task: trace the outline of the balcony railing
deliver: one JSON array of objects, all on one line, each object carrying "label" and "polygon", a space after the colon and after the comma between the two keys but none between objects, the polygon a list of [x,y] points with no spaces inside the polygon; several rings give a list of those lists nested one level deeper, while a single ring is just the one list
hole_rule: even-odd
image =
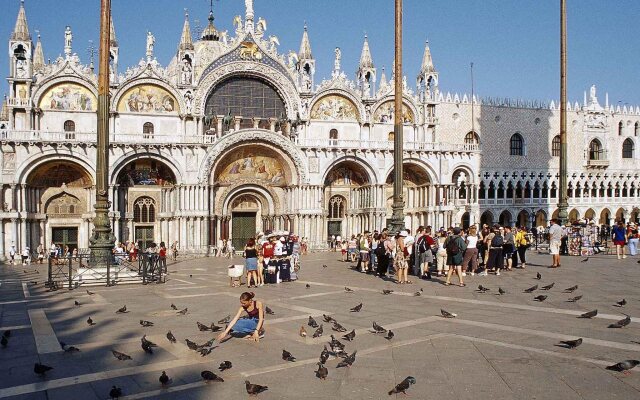
[{"label": "balcony railing", "polygon": [[22,107],[30,107],[31,105],[31,100],[27,99],[11,97],[7,99],[7,103],[9,106]]},{"label": "balcony railing", "polygon": [[[16,130],[4,130],[0,132],[0,140],[38,142],[58,142],[87,143],[96,142],[98,134],[90,132],[60,132],[29,130],[30,131]],[[123,134],[118,133],[109,135],[110,143],[122,144],[213,144],[216,140],[216,136],[210,135],[166,135],[142,133],[138,134]]]},{"label": "balcony railing", "polygon": [[[311,139],[307,138],[298,140],[298,144],[303,147],[318,147],[341,148],[367,149],[380,150],[393,150],[394,144],[392,141],[360,140],[336,139]],[[467,152],[472,152],[479,151],[479,145],[475,144],[451,143],[437,142],[404,142],[404,150],[409,151],[444,151]]]}]

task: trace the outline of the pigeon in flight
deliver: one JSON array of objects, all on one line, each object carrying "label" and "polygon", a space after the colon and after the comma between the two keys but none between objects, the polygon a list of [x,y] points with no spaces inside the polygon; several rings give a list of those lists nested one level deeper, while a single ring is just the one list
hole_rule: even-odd
[{"label": "pigeon in flight", "polygon": [[614,323],[609,325],[608,327],[611,328],[622,328],[630,324],[631,320],[631,318],[628,314],[625,318]]},{"label": "pigeon in flight", "polygon": [[532,293],[534,291],[538,289],[538,285],[534,285],[534,286],[524,290],[525,293]]},{"label": "pigeon in flight", "polygon": [[445,318],[454,318],[458,315],[457,314],[453,313],[451,313],[443,309],[441,309],[441,315]]},{"label": "pigeon in flight", "polygon": [[218,368],[222,373],[224,371],[232,368],[232,363],[229,361],[225,361],[221,363],[220,364]]},{"label": "pigeon in flight", "polygon": [[640,360],[626,360],[621,362],[620,362],[610,366],[607,366],[606,369],[615,371],[622,372],[625,374],[629,374],[629,371],[635,367],[640,364]]},{"label": "pigeon in flight", "polygon": [[308,321],[308,326],[312,327],[313,328],[318,328],[318,325],[316,321],[310,315]]},{"label": "pigeon in flight", "polygon": [[556,282],[554,282],[550,284],[542,287],[541,289],[544,290],[549,290],[554,287],[555,283]]},{"label": "pigeon in flight", "polygon": [[201,372],[201,376],[205,382],[210,382],[214,381],[219,382],[224,382],[223,378],[220,377],[211,371],[206,370]]},{"label": "pigeon in flight", "polygon": [[574,349],[579,346],[583,343],[583,338],[579,338],[575,340],[560,341],[558,345],[556,346],[565,347],[570,349]]},{"label": "pigeon in flight", "polygon": [[132,360],[132,358],[128,355],[124,353],[113,350],[111,350],[112,353],[114,357],[121,361]]},{"label": "pigeon in flight", "polygon": [[596,310],[591,310],[593,311],[586,312],[580,315],[578,318],[585,318],[590,319],[596,316],[598,312],[597,308]]},{"label": "pigeon in flight", "polygon": [[245,385],[247,393],[251,396],[256,396],[260,393],[265,391],[269,389],[267,388],[269,387],[257,384],[253,384],[246,380]]},{"label": "pigeon in flight", "polygon": [[341,337],[344,339],[348,341],[352,341],[355,338],[356,334],[355,329],[349,333]]},{"label": "pigeon in flight", "polygon": [[416,379],[411,376],[406,377],[401,383],[397,384],[392,390],[388,392],[388,395],[402,393],[406,395],[406,389],[407,391],[410,387],[410,386],[416,383]]},{"label": "pigeon in flight", "polygon": [[318,369],[316,372],[316,377],[317,377],[322,380],[326,380],[326,379],[328,375],[328,370],[323,364],[323,363],[318,362],[317,365],[318,365]]},{"label": "pigeon in flight", "polygon": [[171,331],[169,331],[166,335],[167,339],[172,343],[176,343],[176,339],[174,335],[173,335]]},{"label": "pigeon in flight", "polygon": [[296,356],[295,358],[291,353],[286,350],[283,349],[282,354],[282,359],[286,361],[293,362],[297,361],[296,360]]},{"label": "pigeon in flight", "polygon": [[363,303],[361,303],[356,306],[350,309],[350,312],[360,312],[363,306]]}]

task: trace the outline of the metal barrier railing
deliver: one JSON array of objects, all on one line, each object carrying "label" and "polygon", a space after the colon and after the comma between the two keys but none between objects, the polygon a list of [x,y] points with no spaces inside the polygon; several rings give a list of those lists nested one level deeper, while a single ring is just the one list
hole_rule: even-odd
[{"label": "metal barrier railing", "polygon": [[155,254],[143,254],[139,255],[137,264],[129,261],[127,256],[113,255],[100,259],[94,257],[89,253],[83,253],[76,256],[58,257],[48,257],[48,273],[45,285],[50,290],[55,290],[66,287],[70,290],[85,285],[98,285],[113,286],[120,283],[139,283],[146,284],[151,282],[164,283],[164,274],[166,274],[166,259],[161,259]]}]

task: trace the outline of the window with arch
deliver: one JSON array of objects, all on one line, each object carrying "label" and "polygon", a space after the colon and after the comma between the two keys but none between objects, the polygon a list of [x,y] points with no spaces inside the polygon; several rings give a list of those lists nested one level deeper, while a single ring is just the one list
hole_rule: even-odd
[{"label": "window with arch", "polygon": [[601,142],[597,139],[594,139],[590,142],[589,147],[589,160],[602,160],[603,158],[603,151]]},{"label": "window with arch", "polygon": [[155,200],[149,197],[144,196],[137,199],[134,204],[134,222],[139,223],[155,223]]},{"label": "window with arch", "polygon": [[329,133],[330,144],[332,145],[336,145],[337,144],[338,136],[338,130],[336,129],[331,129]]},{"label": "window with arch", "polygon": [[344,218],[345,212],[346,199],[344,197],[336,195],[331,198],[329,202],[329,219],[340,219]]},{"label": "window with arch", "polygon": [[618,134],[621,135],[623,134],[623,123],[621,120],[618,125]]},{"label": "window with arch", "polygon": [[75,122],[71,120],[67,120],[66,122],[65,120],[63,127],[65,134],[65,138],[68,139],[75,139]]},{"label": "window with arch", "polygon": [[552,143],[552,156],[557,157],[561,156],[561,144],[560,135],[557,135],[553,138]]},{"label": "window with arch", "polygon": [[516,134],[513,134],[510,140],[510,155],[515,156],[523,156],[524,154],[524,142],[523,137],[518,133],[514,133]]},{"label": "window with arch", "polygon": [[471,131],[467,133],[464,140],[465,144],[479,144],[479,139],[478,134],[473,131]]},{"label": "window with arch", "polygon": [[146,122],[143,126],[143,137],[147,139],[149,138],[153,138],[154,132],[154,125],[150,122]]},{"label": "window with arch", "polygon": [[633,158],[634,147],[634,143],[632,139],[628,138],[623,142],[622,153],[622,158],[629,159],[629,158]]}]

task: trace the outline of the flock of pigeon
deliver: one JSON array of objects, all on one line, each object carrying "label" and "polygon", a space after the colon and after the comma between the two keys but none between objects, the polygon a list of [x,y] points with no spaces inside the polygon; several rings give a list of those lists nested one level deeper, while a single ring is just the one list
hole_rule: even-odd
[{"label": "flock of pigeon", "polygon": [[[356,360],[356,349],[351,354],[345,351],[346,346],[331,334],[328,349],[326,343],[320,354],[315,373],[316,377],[325,381],[330,373],[326,365],[330,359],[340,359],[335,368],[352,367]],[[332,331],[345,334],[340,338],[351,343],[356,338],[356,329],[349,331],[333,317],[323,314],[323,321],[331,326]],[[187,347],[204,357],[210,354],[217,346],[214,346],[215,338],[201,344],[184,338]],[[218,332],[227,328],[222,326],[230,323],[231,315],[208,325],[197,321],[196,326],[200,332]],[[606,369],[628,374],[630,370],[639,365],[640,361],[629,359],[606,367]],[[417,381],[414,377],[408,376],[389,391],[389,395],[406,392]],[[371,333],[379,335],[390,341],[394,338],[394,333],[373,321]],[[256,396],[260,393],[269,390],[267,386],[252,383],[246,380],[245,389],[250,396]],[[317,322],[313,317],[309,316],[307,326],[315,330],[311,336],[316,339],[324,334],[324,325]],[[203,382],[224,382],[224,378],[209,370],[205,370],[200,373]],[[143,335],[141,339],[141,349],[147,354],[153,354],[157,345]],[[560,341],[556,346],[572,349],[579,347],[583,342],[582,337],[577,339]],[[554,288],[555,282],[544,286],[535,285],[523,291],[530,295],[539,290],[549,292]],[[33,372],[43,378],[53,367],[39,363],[35,363]],[[625,313],[625,318],[611,324],[608,328],[623,328],[631,323],[631,317]],[[131,355],[112,349],[111,352],[118,361],[132,360]],[[113,385],[108,395],[113,399],[123,396],[123,389]],[[11,331],[6,330],[0,338],[0,346],[4,348],[8,347]],[[158,381],[164,388],[173,381],[163,370]],[[61,349],[67,353],[81,352],[77,347],[60,342]],[[282,359],[288,362],[296,362],[296,356],[283,348]],[[590,319],[598,315],[598,309],[579,314],[578,318]],[[224,361],[218,367],[219,371],[223,372],[232,368],[232,361]],[[178,315],[188,315],[188,308],[179,309],[172,303],[171,308]],[[441,316],[445,318],[456,318],[457,314],[441,308]],[[170,330],[165,336],[172,345],[178,341]],[[564,290],[564,294],[572,294],[579,289],[577,284]],[[363,309],[363,302],[348,310],[353,313],[358,313]],[[141,327],[154,327],[153,321],[139,320]],[[533,299],[540,302],[546,301],[549,296],[541,293]],[[490,293],[490,289],[480,284],[477,289],[478,293]],[[116,314],[126,314],[130,311],[124,306],[116,310]],[[307,337],[307,331],[304,325],[299,328],[300,337]],[[583,296],[579,295],[568,299],[567,302],[578,302]],[[499,286],[496,295],[502,296],[509,294]],[[616,302],[616,307],[623,307],[627,304],[626,299]],[[95,326],[96,322],[90,316],[86,321],[89,326]],[[382,295],[392,295],[393,290],[383,289]],[[270,315],[276,314],[267,306],[264,311]],[[353,289],[345,287],[345,293],[354,293]],[[420,296],[424,289],[420,289],[413,296]],[[535,279],[542,280],[542,275],[538,272]],[[80,307],[81,303],[76,300],[73,305]],[[88,295],[95,295],[87,290]],[[307,290],[311,286],[307,284]]]},{"label": "flock of pigeon", "polygon": [[[628,374],[630,370],[639,365],[640,365],[640,360],[635,360],[631,359],[622,361],[606,367],[606,369],[621,372]],[[560,341],[556,346],[562,347],[570,349],[575,349],[583,343],[583,338],[578,338],[574,340]],[[626,313],[624,318],[608,325],[608,328],[623,328],[631,323],[631,317]],[[550,291],[555,285],[555,281],[550,284],[540,287],[537,284],[524,290],[523,292],[529,294],[539,290]],[[591,319],[598,315],[598,310],[595,309],[579,315],[578,318]],[[445,318],[455,318],[457,314],[441,309],[441,315]],[[577,285],[564,289],[563,293],[570,294],[574,293],[580,287]],[[477,293],[486,293],[492,290],[480,284],[477,289]],[[545,301],[549,295],[541,295],[534,297],[534,300],[541,302]],[[566,300],[569,302],[577,302],[582,299],[583,295],[579,295]],[[624,298],[615,304],[616,307],[623,307],[628,303]],[[497,295],[507,295],[506,291],[499,287]],[[535,279],[542,280],[542,275],[538,272]]]}]

